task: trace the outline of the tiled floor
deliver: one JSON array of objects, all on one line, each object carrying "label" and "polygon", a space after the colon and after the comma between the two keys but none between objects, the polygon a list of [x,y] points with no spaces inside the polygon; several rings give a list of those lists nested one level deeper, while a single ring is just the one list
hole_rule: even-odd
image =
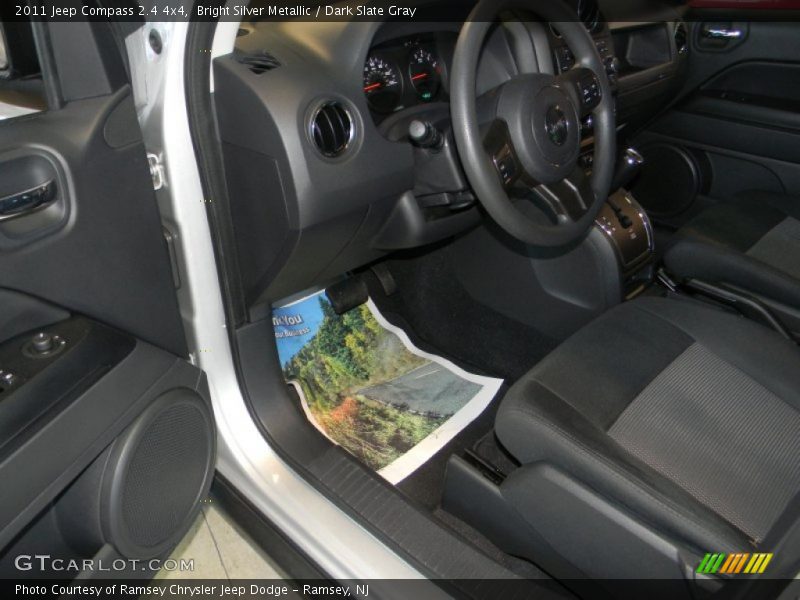
[{"label": "tiled floor", "polygon": [[194,561],[194,571],[170,571],[162,570],[155,579],[280,579],[282,576],[275,565],[264,554],[231,519],[211,503],[206,503],[192,528],[170,557],[179,561],[181,558]]}]

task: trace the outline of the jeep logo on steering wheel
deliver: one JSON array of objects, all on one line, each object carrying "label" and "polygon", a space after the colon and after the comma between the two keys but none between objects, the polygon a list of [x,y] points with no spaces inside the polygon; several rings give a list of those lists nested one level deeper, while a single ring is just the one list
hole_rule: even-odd
[{"label": "jeep logo on steering wheel", "polygon": [[549,108],[546,115],[545,126],[550,141],[557,146],[561,146],[566,142],[568,134],[568,123],[566,115],[558,105],[554,105]]}]

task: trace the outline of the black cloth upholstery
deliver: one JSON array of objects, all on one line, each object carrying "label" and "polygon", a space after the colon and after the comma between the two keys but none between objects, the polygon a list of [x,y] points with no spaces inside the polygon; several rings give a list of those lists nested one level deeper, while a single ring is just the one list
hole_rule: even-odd
[{"label": "black cloth upholstery", "polygon": [[730,284],[759,294],[790,306],[800,307],[800,279],[797,272],[785,268],[785,260],[790,259],[800,263],[800,242],[791,240],[774,245],[779,250],[783,245],[783,251],[768,253],[753,251],[760,242],[777,231],[788,220],[794,220],[800,230],[800,197],[796,197],[766,192],[750,191],[706,209],[676,233],[664,255],[664,262],[670,272],[682,278],[696,278],[711,282]]},{"label": "black cloth upholstery", "polygon": [[[501,404],[496,421],[496,433],[501,443],[520,463],[548,462],[572,475],[659,530],[701,551],[741,551],[757,547],[762,540],[775,540],[778,529],[785,531],[785,514],[796,504],[784,500],[800,493],[800,464],[793,451],[800,437],[800,349],[764,327],[730,313],[685,299],[643,298],[616,307],[567,340],[512,387]],[[714,357],[697,366],[690,363],[686,376],[705,382],[704,369],[724,361],[727,368],[759,392],[754,398],[769,398],[762,409],[787,420],[788,434],[781,440],[772,439],[769,429],[759,435],[752,449],[753,466],[725,471],[735,485],[720,485],[719,477],[708,477],[708,487],[693,469],[713,468],[707,464],[700,466],[685,458],[668,457],[667,468],[661,470],[658,459],[625,445],[633,424],[651,409],[628,411],[638,402],[650,402],[656,397],[655,411],[667,408],[676,391],[658,377],[665,373],[680,383],[682,374],[674,371],[693,359],[692,349],[701,348],[703,357]],[[683,407],[671,412],[668,431],[658,431],[661,445],[674,433],[677,442],[687,431],[696,435],[701,416],[714,424],[714,416],[702,412],[718,405],[726,399],[706,397],[726,387],[711,385],[726,374],[708,372],[709,385],[684,385]],[[734,519],[723,517],[731,513],[719,509],[728,499],[714,496],[727,489],[752,490],[752,496],[782,501],[769,524],[755,517],[748,523],[746,506]],[[718,429],[697,435],[699,447],[705,442],[716,444],[712,449],[723,459],[728,449],[740,451],[735,436],[720,435],[725,432],[748,429],[748,410],[733,410]],[[779,483],[771,490],[756,489],[759,465],[774,464],[789,476],[775,478]],[[667,386],[654,390],[653,383]]]}]

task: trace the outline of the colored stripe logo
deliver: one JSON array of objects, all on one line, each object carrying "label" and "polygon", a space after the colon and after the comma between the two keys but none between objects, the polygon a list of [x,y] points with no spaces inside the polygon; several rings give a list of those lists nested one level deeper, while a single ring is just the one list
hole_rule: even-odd
[{"label": "colored stripe logo", "polygon": [[773,557],[773,553],[707,553],[697,568],[696,572],[706,574],[759,574],[763,573]]}]

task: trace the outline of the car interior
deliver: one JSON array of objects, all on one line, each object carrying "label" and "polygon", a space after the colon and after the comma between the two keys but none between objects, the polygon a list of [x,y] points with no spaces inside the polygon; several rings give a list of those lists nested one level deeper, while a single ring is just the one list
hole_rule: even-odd
[{"label": "car interior", "polygon": [[[200,170],[239,384],[261,433],[292,469],[422,573],[467,597],[481,596],[480,580],[523,579],[540,596],[614,597],[633,582],[658,581],[648,592],[666,597],[773,597],[800,569],[800,105],[797,23],[754,9],[718,11],[711,2],[594,0],[420,1],[429,19],[246,20],[239,24],[233,51],[212,57],[215,22],[191,22],[185,81],[192,138]],[[119,32],[87,23],[37,40],[47,110],[4,122],[0,185],[0,276],[9,318],[0,317],[0,425],[9,428],[0,447],[0,471],[21,484],[2,499],[0,543],[4,557],[54,538],[64,556],[155,556],[176,544],[212,483],[215,431],[204,373],[195,366],[181,324],[181,260],[157,202],[141,202],[153,192],[124,60],[119,60]],[[408,477],[393,485],[310,423],[279,359],[273,319],[274,308],[311,290],[323,290],[338,316],[370,302],[418,348],[472,373],[504,381],[489,406]],[[707,553],[772,553],[764,576],[699,572]],[[142,490],[177,489],[166,510]],[[169,451],[172,461],[154,470],[154,460]]]},{"label": "car interior", "polygon": [[[210,207],[226,251],[221,263],[231,295],[242,379],[266,436],[314,481],[436,578],[497,577],[501,569],[523,578],[560,581],[575,592],[575,581],[650,578],[674,582],[671,592],[695,596],[719,592],[732,579],[694,572],[706,551],[775,552],[770,572],[788,577],[797,569],[797,494],[800,489],[797,322],[798,260],[797,158],[796,24],[720,13],[679,2],[619,3],[497,2],[435,4],[450,20],[427,22],[242,22],[233,53],[213,60],[213,104],[225,183],[224,200]],[[431,460],[398,485],[391,487],[308,425],[275,362],[269,315],[275,302],[313,287],[325,287],[337,312],[346,312],[369,299],[417,344],[473,371],[503,378],[505,384],[490,407]]]}]

